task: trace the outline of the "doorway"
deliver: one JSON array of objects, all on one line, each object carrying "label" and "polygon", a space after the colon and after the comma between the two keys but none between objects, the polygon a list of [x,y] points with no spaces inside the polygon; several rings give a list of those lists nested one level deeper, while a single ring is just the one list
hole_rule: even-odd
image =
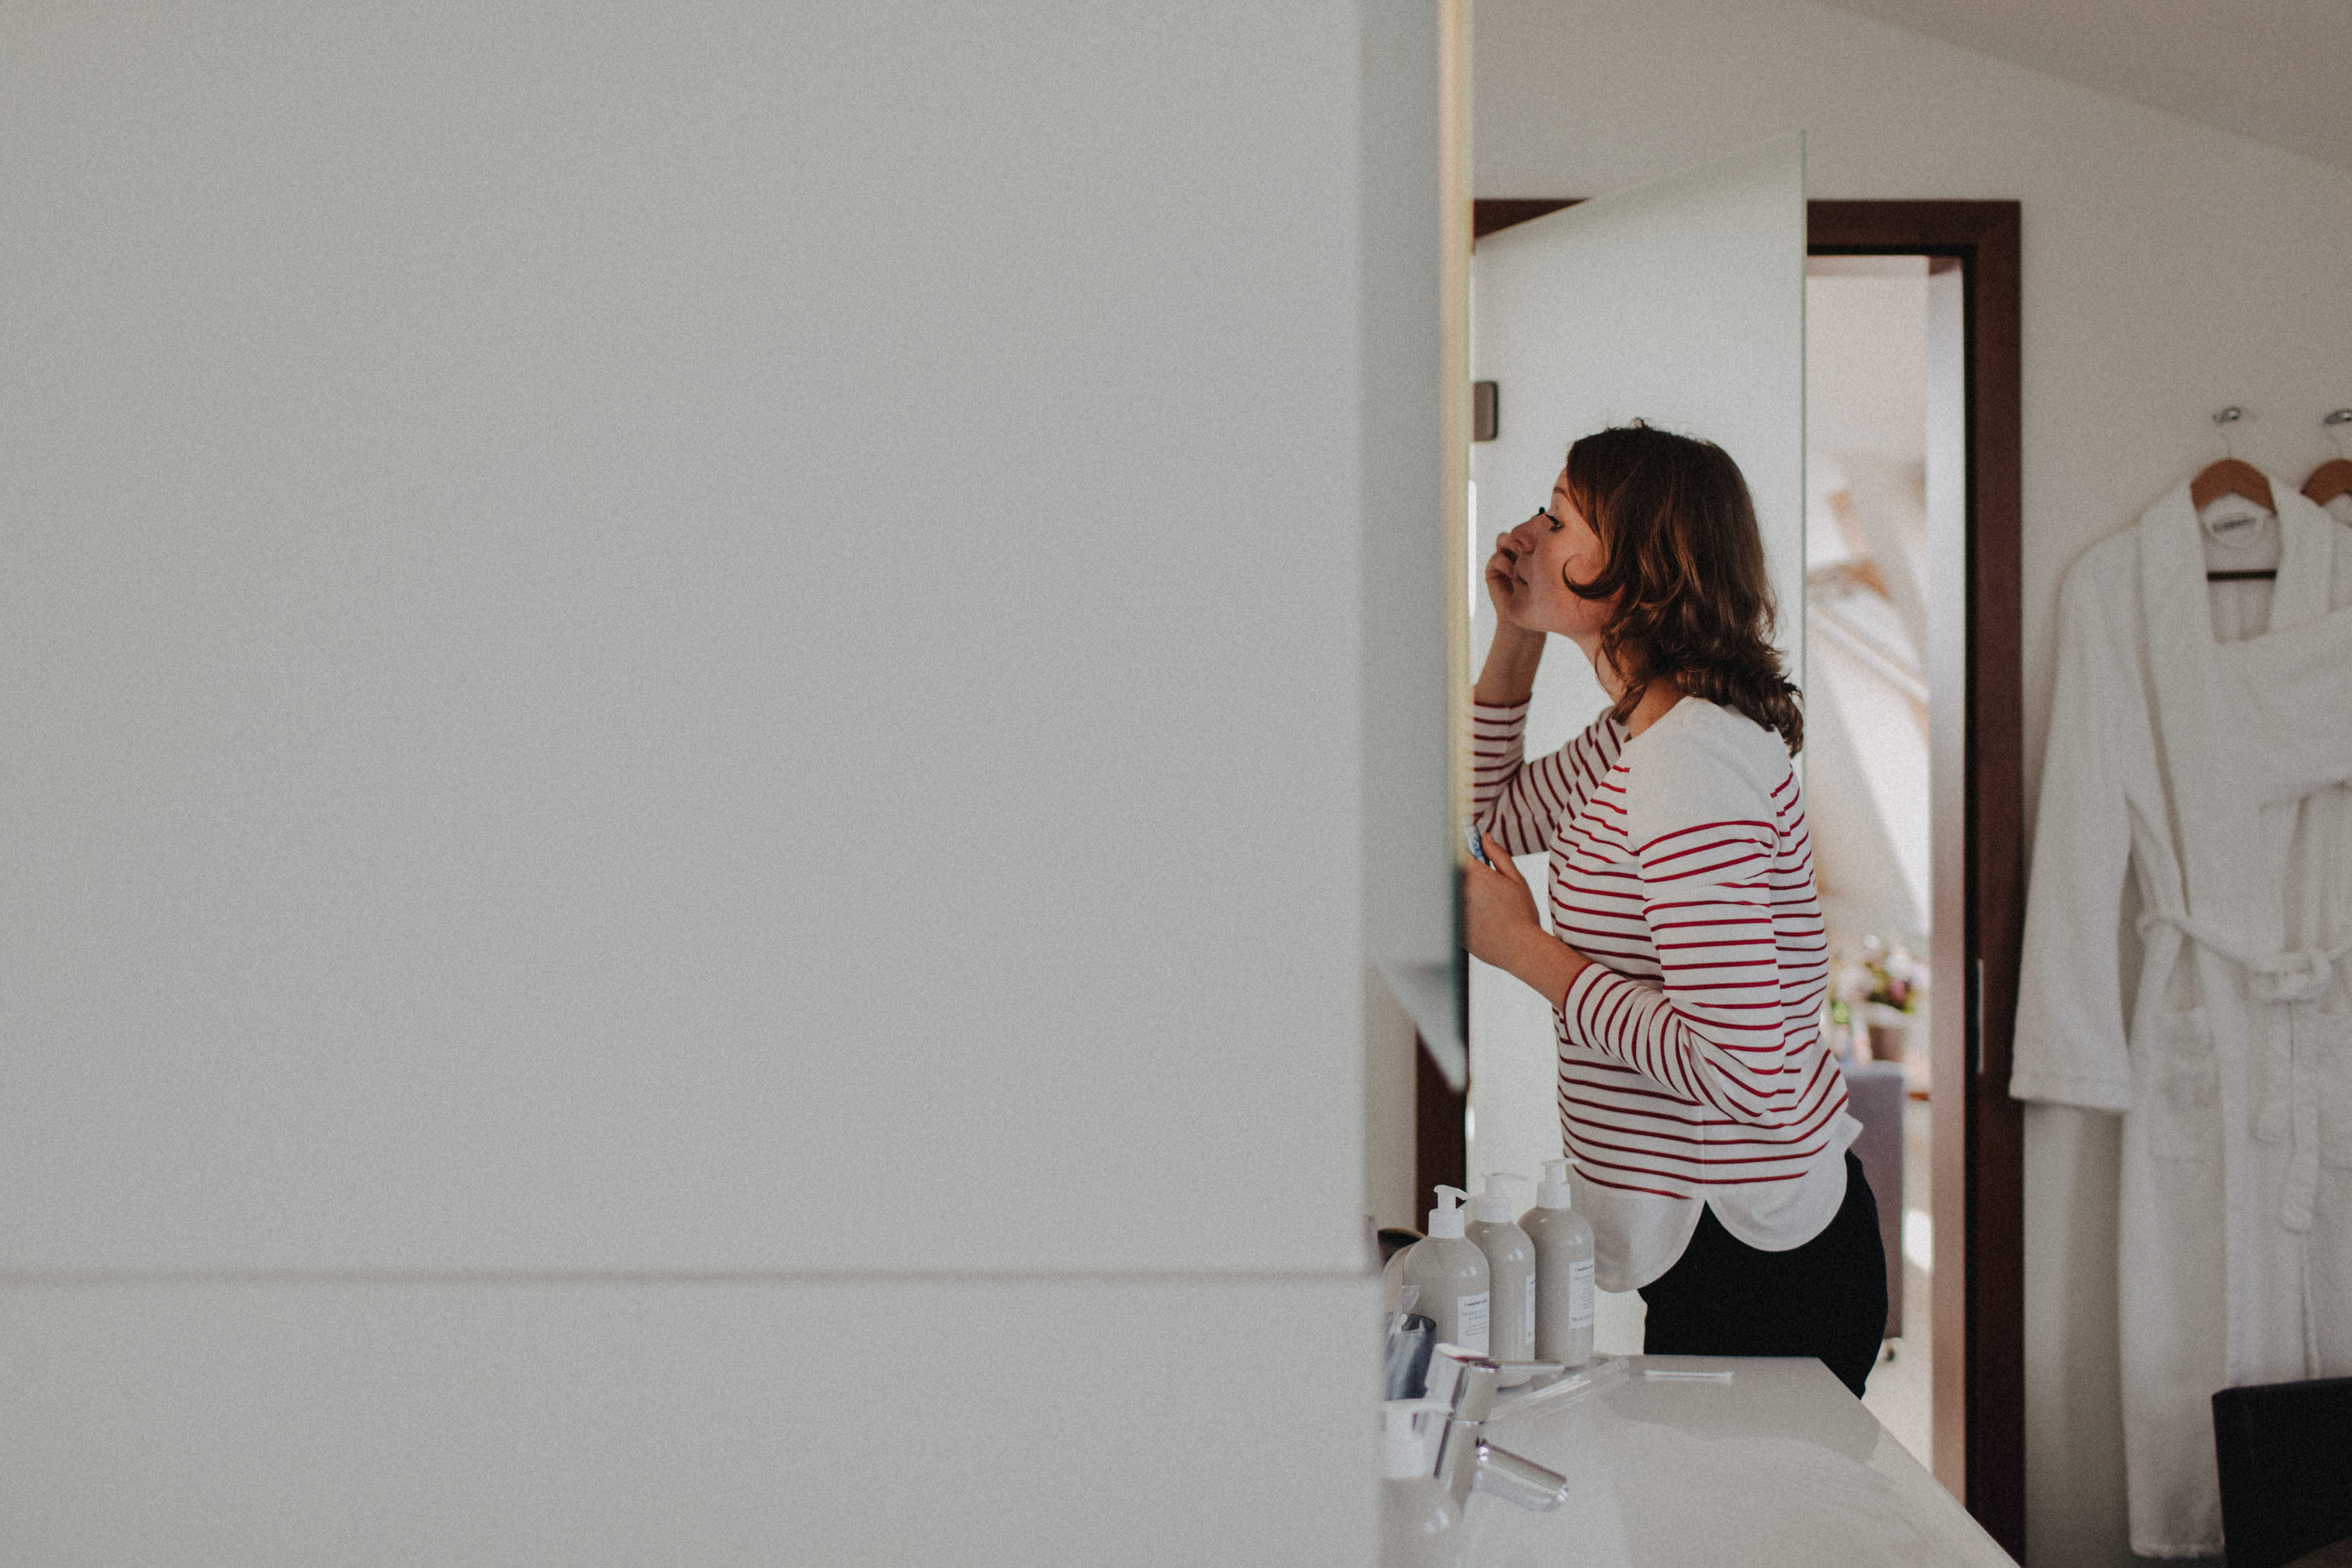
[{"label": "doorway", "polygon": [[[1928,1197],[1916,1235],[1930,1353],[1902,1350],[1928,1363],[1930,1446],[1936,1475],[2013,1556],[2023,1552],[2022,1114],[2006,1092],[2023,906],[2020,534],[2021,494],[2019,205],[2012,202],[1813,202],[1807,204],[1807,248],[1812,258],[1899,258],[1904,270],[1925,268],[1930,310],[1945,312],[1930,338],[1958,349],[1927,395],[1957,431],[1961,451],[1940,470],[1944,489],[1931,497],[1923,473],[1923,597],[1916,673],[1926,689],[1929,829],[1926,946],[1937,996],[1921,1061],[1925,1110],[1927,1153],[1920,1174]],[[1433,1132],[1459,1126],[1467,1102],[1426,1073],[1423,1091],[1449,1097],[1420,1107],[1424,1184],[1462,1155]],[[1476,201],[1473,235],[1483,236],[1573,204],[1565,199]]]},{"label": "doorway", "polygon": [[1830,952],[1831,998],[1823,1030],[1843,1066],[1852,1111],[1863,1127],[1854,1147],[1876,1199],[1887,1263],[1888,1336],[1864,1402],[1923,1465],[1933,1466],[1934,1282],[1933,1039],[1947,1006],[1932,971],[1934,918],[1931,868],[1935,822],[1929,752],[1934,706],[1961,694],[1931,690],[1927,662],[1931,611],[1958,598],[1933,547],[1954,532],[1967,458],[1961,388],[1964,355],[1955,265],[1922,255],[1813,256],[1807,263],[1805,473],[1806,814]]}]

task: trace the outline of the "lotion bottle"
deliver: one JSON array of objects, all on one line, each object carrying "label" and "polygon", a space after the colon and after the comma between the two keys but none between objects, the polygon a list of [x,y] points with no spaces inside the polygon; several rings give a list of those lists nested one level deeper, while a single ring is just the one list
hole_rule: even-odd
[{"label": "lotion bottle", "polygon": [[[1486,1257],[1490,1284],[1490,1359],[1505,1363],[1536,1361],[1537,1289],[1536,1254],[1528,1233],[1511,1219],[1508,1197],[1498,1186],[1502,1181],[1528,1179],[1512,1173],[1490,1173],[1486,1178],[1486,1191],[1474,1200],[1465,1237]],[[1507,1373],[1506,1384],[1514,1380]]]},{"label": "lotion bottle", "polygon": [[1519,1226],[1534,1247],[1537,1312],[1534,1359],[1560,1362],[1571,1369],[1590,1363],[1593,1355],[1593,1232],[1589,1220],[1572,1209],[1572,1194],[1569,1180],[1570,1161],[1562,1159],[1544,1163],[1545,1178],[1538,1187],[1537,1205],[1521,1216]]},{"label": "lotion bottle", "polygon": [[1403,1253],[1402,1288],[1413,1292],[1413,1310],[1434,1321],[1436,1339],[1484,1356],[1489,1342],[1490,1276],[1486,1255],[1465,1237],[1465,1217],[1456,1204],[1469,1195],[1455,1186],[1436,1186],[1438,1206],[1428,1212],[1427,1236]]}]

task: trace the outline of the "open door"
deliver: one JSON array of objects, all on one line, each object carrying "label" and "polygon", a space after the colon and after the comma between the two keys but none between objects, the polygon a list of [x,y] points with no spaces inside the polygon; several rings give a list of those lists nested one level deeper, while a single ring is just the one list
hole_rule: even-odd
[{"label": "open door", "polygon": [[[1496,384],[1494,437],[1472,446],[1471,668],[1483,659],[1495,623],[1481,584],[1494,538],[1542,506],[1574,437],[1633,418],[1717,442],[1739,464],[1753,493],[1780,609],[1779,639],[1794,681],[1803,684],[1803,320],[1807,240],[1802,135],[1793,135],[1724,160],[1515,226],[1478,242],[1472,262],[1472,377]],[[1470,980],[1469,1173],[1531,1171],[1561,1152],[1552,1024],[1546,1002],[1511,976],[1473,961]],[[1606,700],[1576,649],[1555,645],[1537,682],[1527,735],[1530,756],[1556,748],[1586,726]],[[1604,1295],[1597,1309],[1598,1349],[1608,1354],[1640,1351],[1641,1300]],[[1542,886],[1540,857],[1522,860],[1532,885]]]}]

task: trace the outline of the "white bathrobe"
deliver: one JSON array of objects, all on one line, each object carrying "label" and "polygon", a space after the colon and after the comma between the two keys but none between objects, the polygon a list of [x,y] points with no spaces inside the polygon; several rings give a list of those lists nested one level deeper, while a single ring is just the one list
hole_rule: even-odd
[{"label": "white bathrobe", "polygon": [[[2011,1092],[2020,1098],[2123,1112],[2119,1324],[2131,1542],[2145,1556],[2210,1555],[2222,1542],[2209,1395],[2224,1386],[2352,1373],[2352,534],[2274,476],[2283,552],[2267,627],[2234,628],[2249,589],[2207,584],[2206,542],[2185,485],[2076,563],[2063,586],[2059,670],[2030,889]],[[2136,950],[2141,963],[2126,1025],[2123,956]],[[2140,912],[2125,925],[2127,866]]]}]

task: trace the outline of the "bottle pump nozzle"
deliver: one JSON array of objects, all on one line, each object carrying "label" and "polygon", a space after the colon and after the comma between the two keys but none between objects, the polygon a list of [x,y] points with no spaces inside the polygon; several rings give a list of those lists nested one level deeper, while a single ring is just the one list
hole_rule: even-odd
[{"label": "bottle pump nozzle", "polygon": [[1512,1219],[1507,1194],[1500,1190],[1496,1184],[1506,1181],[1523,1181],[1530,1179],[1517,1173],[1496,1172],[1486,1175],[1486,1189],[1474,1202],[1474,1217],[1484,1224],[1507,1223]]},{"label": "bottle pump nozzle", "polygon": [[1562,1158],[1543,1162],[1544,1178],[1538,1191],[1538,1206],[1551,1209],[1566,1209],[1572,1206],[1572,1190],[1570,1184],[1569,1173],[1573,1163],[1570,1159]]},{"label": "bottle pump nozzle", "polygon": [[1470,1196],[1464,1189],[1440,1184],[1434,1189],[1439,1205],[1428,1212],[1427,1236],[1435,1239],[1462,1239],[1465,1233],[1465,1219],[1457,1205]]}]

